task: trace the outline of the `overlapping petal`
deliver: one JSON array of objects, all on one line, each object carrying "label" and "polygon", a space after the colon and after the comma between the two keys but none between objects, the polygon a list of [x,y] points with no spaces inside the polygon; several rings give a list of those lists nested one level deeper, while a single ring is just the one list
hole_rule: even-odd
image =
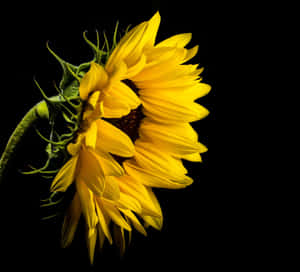
[{"label": "overlapping petal", "polygon": [[[104,66],[92,62],[88,71],[81,80],[79,89],[80,97],[84,102],[84,108],[77,137],[67,148],[71,158],[61,169],[52,183],[51,191],[65,191],[75,181],[77,190],[63,224],[63,246],[71,244],[81,213],[87,222],[87,243],[91,262],[92,262],[97,239],[102,247],[106,238],[111,245],[114,241],[121,246],[121,251],[125,251],[125,237],[124,230],[131,232],[134,228],[143,235],[147,235],[145,227],[151,226],[159,231],[163,224],[163,216],[161,208],[152,188],[181,189],[193,183],[193,179],[187,176],[188,172],[181,159],[197,162],[202,161],[201,154],[207,151],[206,147],[198,141],[198,135],[189,123],[204,118],[210,112],[195,101],[210,92],[210,85],[201,82],[200,74],[204,70],[195,64],[185,64],[198,53],[198,46],[186,48],[192,37],[191,33],[177,34],[155,45],[156,39],[161,17],[157,12],[151,19],[135,27],[122,38],[112,52]],[[121,118],[135,117],[138,139],[133,139],[122,125]],[[141,112],[142,120],[133,114]],[[115,226],[111,234],[111,225]]]},{"label": "overlapping petal", "polygon": [[142,55],[143,49],[153,46],[156,36],[160,22],[160,17],[159,13],[157,13],[147,22],[142,23],[134,28],[125,35],[120,41],[117,46],[112,53],[108,61],[105,66],[105,69],[110,73],[118,66],[120,62],[125,61],[128,67],[134,66],[140,59]]}]

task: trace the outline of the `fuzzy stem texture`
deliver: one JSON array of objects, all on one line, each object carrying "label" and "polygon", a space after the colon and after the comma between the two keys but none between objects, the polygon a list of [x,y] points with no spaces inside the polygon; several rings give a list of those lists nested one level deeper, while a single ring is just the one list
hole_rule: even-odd
[{"label": "fuzzy stem texture", "polygon": [[41,101],[29,110],[15,129],[9,139],[5,149],[1,157],[0,162],[0,187],[5,177],[6,173],[9,167],[9,165],[12,160],[13,155],[21,142],[28,129],[32,127],[37,120],[45,118],[49,119],[49,113],[47,104],[45,101]]}]

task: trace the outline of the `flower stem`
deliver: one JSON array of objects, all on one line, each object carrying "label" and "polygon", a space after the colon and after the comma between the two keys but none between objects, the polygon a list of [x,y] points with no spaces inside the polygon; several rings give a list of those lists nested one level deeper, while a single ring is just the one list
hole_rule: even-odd
[{"label": "flower stem", "polygon": [[17,126],[10,137],[3,153],[0,160],[0,186],[4,179],[10,163],[15,152],[19,144],[29,128],[31,128],[36,121],[40,119],[45,119],[43,118],[49,119],[49,113],[47,104],[45,101],[41,101],[29,110],[25,115],[21,121]]}]

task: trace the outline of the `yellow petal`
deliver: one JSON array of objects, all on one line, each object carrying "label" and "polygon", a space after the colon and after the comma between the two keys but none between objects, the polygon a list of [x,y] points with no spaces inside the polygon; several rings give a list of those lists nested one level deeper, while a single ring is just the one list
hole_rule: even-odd
[{"label": "yellow petal", "polygon": [[[183,92],[176,94],[177,96],[182,98],[182,99],[186,98],[185,100],[189,101],[193,101],[202,97],[206,95],[210,92],[211,88],[212,87],[208,84],[199,82],[190,88],[187,88],[181,91]],[[167,91],[165,91],[164,94],[166,97],[171,96],[171,92]]]},{"label": "yellow petal", "polygon": [[139,93],[143,99],[143,97],[148,97],[154,99],[160,100],[179,101],[183,104],[186,102],[189,103],[194,101],[206,95],[210,92],[211,88],[211,86],[207,84],[203,83],[198,83],[198,82],[193,85],[194,86],[183,88],[185,87],[181,88],[180,87],[176,88],[172,88],[156,89],[158,88],[152,89],[144,89],[139,91]]},{"label": "yellow petal", "polygon": [[186,55],[183,61],[184,62],[186,62],[193,58],[197,53],[199,48],[198,44],[197,46],[194,47],[186,51]]},{"label": "yellow petal", "polygon": [[156,45],[156,47],[177,47],[182,48],[184,47],[190,42],[192,37],[192,33],[181,33],[183,34],[178,34],[171,37],[163,41]]},{"label": "yellow petal", "polygon": [[73,240],[77,227],[81,214],[81,207],[80,200],[78,194],[79,193],[75,193],[74,197],[65,216],[62,228],[62,239],[61,244],[63,248],[64,248],[70,245]]},{"label": "yellow petal", "polygon": [[145,22],[135,27],[124,36],[120,41],[110,56],[105,66],[105,68],[108,73],[112,73],[114,70],[121,62],[125,60],[128,55],[137,47],[140,42],[140,41],[144,34],[147,25]]},{"label": "yellow petal", "polygon": [[126,222],[117,208],[108,201],[106,199],[102,198],[102,199],[104,206],[105,209],[107,213],[110,217],[115,223],[116,224],[122,228],[127,229],[125,230],[131,231],[131,226]]},{"label": "yellow petal", "polygon": [[183,102],[175,98],[175,96],[173,100],[169,100],[165,99],[158,100],[154,98],[142,96],[142,103],[144,107],[144,114],[160,122],[164,123],[175,124],[179,122],[193,122],[201,119],[205,117],[209,114],[208,110],[202,106],[194,102],[183,101]]},{"label": "yellow petal", "polygon": [[105,187],[104,194],[103,192],[103,197],[109,200],[116,201],[118,201],[120,198],[120,194],[119,183],[116,177],[110,176],[106,176]]},{"label": "yellow petal", "polygon": [[110,83],[113,82],[117,82],[126,78],[128,68],[126,64],[122,59],[120,62],[116,64],[114,68],[111,72],[110,75]]},{"label": "yellow petal", "polygon": [[182,178],[181,183],[175,182],[167,178],[161,176],[155,175],[154,171],[147,170],[127,161],[126,160],[123,164],[126,171],[132,178],[142,183],[146,186],[155,187],[161,188],[176,189],[184,188],[192,183],[192,179],[189,178],[184,176]]},{"label": "yellow petal", "polygon": [[198,153],[194,153],[190,154],[187,154],[179,156],[181,158],[189,161],[196,162],[202,162],[202,159],[200,154]]},{"label": "yellow petal", "polygon": [[102,90],[106,85],[108,82],[108,76],[106,72],[103,67],[96,63],[92,62],[89,70],[84,76],[81,80],[79,90],[80,96],[82,100],[86,100],[90,94],[91,92],[96,91]]},{"label": "yellow petal", "polygon": [[157,212],[157,213],[161,214],[157,217],[149,216],[142,216],[142,217],[146,223],[146,224],[151,226],[158,230],[161,230],[163,225],[163,217],[159,202],[158,201],[155,195],[151,189],[152,188],[147,188],[148,193],[152,201],[152,202],[156,208]]},{"label": "yellow petal", "polygon": [[141,55],[138,61],[133,65],[129,68],[126,74],[126,78],[131,78],[133,77],[141,71],[142,71],[145,66],[146,66],[147,58],[145,55],[146,54],[141,54]]},{"label": "yellow petal", "polygon": [[123,228],[118,226],[119,225],[113,225],[113,229],[114,239],[117,246],[119,247],[120,251],[120,256],[123,256],[125,252],[126,246],[126,244],[124,230]]},{"label": "yellow petal", "polygon": [[176,181],[186,180],[185,174],[188,172],[182,163],[181,160],[177,159],[161,150],[156,145],[149,143],[144,142],[139,139],[135,142],[136,148],[135,159],[137,163],[140,167],[153,172],[158,176],[164,178],[170,179]]},{"label": "yellow petal", "polygon": [[96,123],[94,122],[92,122],[89,128],[85,134],[86,146],[88,147],[92,147],[90,148],[95,149],[97,137],[97,130],[98,128]]},{"label": "yellow petal", "polygon": [[96,214],[94,196],[92,192],[85,184],[82,180],[77,179],[76,182],[76,186],[78,194],[80,199],[82,211],[87,223],[88,227],[92,229],[95,228],[98,222],[98,218]]},{"label": "yellow petal", "polygon": [[[181,48],[171,48],[163,55],[161,52],[161,56],[153,62],[145,66],[143,70],[135,76],[133,78],[134,81],[149,81],[159,79],[165,80],[176,79],[181,75],[175,71],[179,69],[183,70],[181,66],[181,68],[176,67],[181,63],[182,63],[186,55],[186,50]],[[163,50],[158,50],[161,51]]]},{"label": "yellow petal", "polygon": [[[178,88],[189,88],[194,86],[200,81],[199,76],[203,70],[203,68],[199,69],[195,68],[199,65],[178,65],[174,66],[166,65],[164,69],[159,72],[159,77],[156,77],[150,80],[146,77],[142,77],[137,82],[135,77],[134,79],[136,84],[141,90],[150,89]],[[140,74],[137,75],[140,76]],[[150,72],[149,75],[150,77]]]},{"label": "yellow petal", "polygon": [[147,22],[146,23],[146,28],[139,42],[126,58],[126,63],[127,63],[129,67],[135,64],[139,58],[143,50],[150,47],[150,48],[154,46],[155,41],[158,29],[160,24],[160,20],[161,20],[159,12],[158,12]]},{"label": "yellow petal", "polygon": [[83,133],[79,133],[78,137],[76,138],[75,143],[71,143],[67,146],[67,150],[70,155],[74,156],[78,154],[80,150],[82,145],[82,141],[83,141],[85,136],[84,135]]},{"label": "yellow petal", "polygon": [[72,157],[60,170],[53,181],[51,187],[51,191],[53,192],[58,191],[65,192],[68,188],[73,182],[75,178],[75,174],[77,166],[78,156],[79,155]]},{"label": "yellow petal", "polygon": [[148,130],[155,130],[159,129],[162,130],[162,129],[167,131],[172,135],[170,136],[177,135],[182,138],[184,138],[191,141],[196,142],[198,141],[198,135],[194,128],[193,128],[191,124],[187,123],[180,123],[171,125],[167,125],[162,123],[154,123],[152,119],[145,117],[142,121],[140,125],[143,129]]},{"label": "yellow petal", "polygon": [[127,217],[129,218],[132,224],[138,232],[139,231],[142,235],[147,236],[147,233],[144,228],[141,224],[137,218],[134,214],[134,213],[129,210],[123,209],[121,209],[122,213]]},{"label": "yellow petal", "polygon": [[178,48],[170,47],[156,47],[145,50],[144,54],[145,53],[147,57],[147,63],[145,68],[149,68],[150,67],[164,62],[168,60],[170,60],[175,56],[177,52],[184,52],[182,49],[178,50],[176,49]]},{"label": "yellow petal", "polygon": [[156,208],[152,202],[145,187],[145,186],[140,183],[137,182],[129,176],[125,175],[119,178],[119,185],[121,192],[122,196],[122,192],[134,198],[139,201],[140,205],[141,205],[143,210],[143,214],[145,214],[153,216],[160,216],[159,212],[158,214]]},{"label": "yellow petal", "polygon": [[133,156],[134,152],[134,146],[130,138],[123,132],[114,126],[107,122],[103,120],[97,120],[98,130],[98,135],[97,140],[96,149],[114,154],[120,156],[125,157],[129,157]]},{"label": "yellow petal", "polygon": [[94,92],[90,95],[90,96],[88,100],[88,104],[94,109],[95,109],[101,93],[100,91],[96,91]]},{"label": "yellow petal", "polygon": [[[141,102],[136,93],[129,87],[124,83],[122,82],[116,82],[111,85],[109,92],[109,97],[113,102],[118,101],[122,101],[123,104],[126,104],[126,108],[127,110],[131,110],[137,108],[141,103]],[[124,115],[125,114],[121,115],[124,116]]]},{"label": "yellow petal", "polygon": [[96,209],[99,220],[99,226],[110,243],[111,245],[112,243],[112,239],[111,234],[109,228],[109,219],[107,214],[104,209],[103,204],[100,198],[96,198]]},{"label": "yellow petal", "polygon": [[153,46],[156,36],[160,22],[160,16],[158,12],[147,22],[144,22],[140,24],[127,33],[121,40],[116,47],[112,53],[105,67],[108,72],[111,74],[121,61],[125,61],[128,67],[129,68],[137,64],[144,48],[144,47],[148,47]]},{"label": "yellow petal", "polygon": [[103,247],[105,239],[105,235],[100,224],[98,224],[98,228],[97,231],[98,229],[99,244],[100,252],[102,252]]},{"label": "yellow petal", "polygon": [[97,150],[94,151],[96,152],[95,156],[102,168],[105,176],[121,176],[124,174],[124,170],[119,164],[113,157],[113,156],[108,153],[109,152],[104,152],[97,149]]},{"label": "yellow petal", "polygon": [[148,21],[148,24],[147,29],[145,34],[147,42],[145,44],[145,48],[154,46],[155,41],[159,27],[161,21],[161,17],[159,13],[160,12],[156,12],[152,18]]},{"label": "yellow petal", "polygon": [[91,264],[93,264],[94,260],[94,255],[96,243],[97,237],[97,232],[96,228],[89,228],[87,232],[87,244],[89,255],[89,259]]},{"label": "yellow petal", "polygon": [[198,152],[202,153],[206,151],[206,147],[202,144],[197,141],[197,133],[193,129],[188,123],[180,123],[172,125],[162,124],[158,124],[146,118],[142,121],[139,130],[139,137],[157,144],[161,149],[173,155],[181,155],[193,153]]},{"label": "yellow petal", "polygon": [[106,118],[120,118],[129,114],[131,109],[127,103],[121,100],[117,100],[112,96],[108,94],[107,94],[103,100],[103,117]]},{"label": "yellow petal", "polygon": [[120,198],[118,202],[118,203],[122,208],[129,209],[139,214],[143,213],[142,212],[142,208],[140,204],[136,199],[125,193],[120,192]]},{"label": "yellow petal", "polygon": [[97,158],[95,153],[91,151],[86,148],[85,148],[81,151],[80,156],[80,167],[78,173],[78,178],[84,182],[89,188],[94,193],[98,196],[102,195],[104,190],[105,182],[105,178],[103,170]]}]

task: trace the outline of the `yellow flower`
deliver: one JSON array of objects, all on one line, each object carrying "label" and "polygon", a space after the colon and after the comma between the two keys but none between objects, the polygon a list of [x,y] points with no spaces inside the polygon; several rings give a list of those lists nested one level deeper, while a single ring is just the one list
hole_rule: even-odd
[{"label": "yellow flower", "polygon": [[[73,239],[80,216],[84,215],[87,225],[87,240],[91,262],[93,262],[95,246],[98,237],[101,248],[106,238],[111,244],[114,240],[120,245],[122,253],[125,249],[125,237],[124,230],[131,232],[133,228],[146,236],[145,226],[150,226],[161,230],[163,218],[159,203],[152,190],[153,187],[176,189],[184,188],[194,181],[189,177],[181,159],[200,162],[202,153],[208,149],[198,141],[198,135],[189,123],[204,118],[209,112],[194,101],[210,92],[210,86],[200,81],[202,69],[198,69],[198,65],[184,64],[196,55],[199,46],[189,49],[184,48],[192,38],[190,33],[176,35],[155,45],[156,36],[160,22],[160,16],[157,12],[151,19],[138,25],[125,35],[114,49],[104,67],[97,63],[92,62],[89,70],[81,80],[79,90],[81,99],[86,101],[78,135],[74,143],[69,144],[68,148],[71,158],[61,169],[52,183],[51,191],[65,191],[71,183],[76,182],[76,193],[64,220],[62,242],[63,246],[68,246]],[[111,232],[113,226],[114,239]],[[144,220],[144,226],[140,223]]]}]

